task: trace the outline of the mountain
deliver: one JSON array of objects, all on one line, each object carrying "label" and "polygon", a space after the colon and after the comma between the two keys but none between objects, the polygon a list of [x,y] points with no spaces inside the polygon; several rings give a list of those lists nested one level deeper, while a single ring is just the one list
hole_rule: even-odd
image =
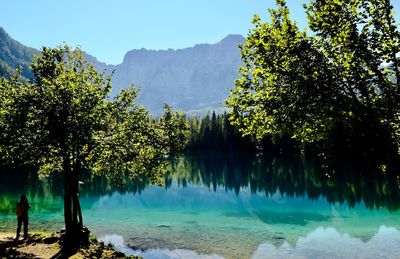
[{"label": "mountain", "polygon": [[33,77],[33,76],[29,68],[32,59],[39,51],[33,48],[27,47],[23,45],[17,41],[11,38],[1,26],[0,28],[0,76],[9,76],[14,74],[16,68],[21,67],[21,72],[22,76],[29,79]]},{"label": "mountain", "polygon": [[[173,108],[185,111],[191,111],[198,114],[208,109],[221,109],[223,100],[229,95],[228,88],[232,87],[237,76],[238,68],[241,64],[240,53],[238,45],[244,42],[245,38],[240,35],[229,35],[216,44],[199,44],[192,47],[183,49],[153,50],[142,49],[132,50],[126,53],[122,63],[117,65],[109,65],[98,60],[94,57],[86,53],[86,59],[94,64],[99,73],[104,71],[108,74],[115,71],[112,79],[113,87],[112,95],[116,95],[120,90],[127,87],[133,82],[140,90],[137,103],[145,106],[154,114],[160,114],[164,103],[170,104]],[[9,76],[18,66],[22,66],[22,75],[27,78],[32,78],[32,74],[29,70],[29,66],[34,55],[40,51],[25,46],[13,39],[0,26],[0,76]]]},{"label": "mountain", "polygon": [[[104,70],[107,75],[111,74],[112,71],[114,71],[116,66],[112,65],[109,65],[105,63],[100,61],[95,57],[85,52],[84,51],[85,58],[87,61],[94,65],[95,69],[100,73],[104,72]],[[114,90],[116,89],[112,89]],[[112,91],[114,92],[116,91]]]},{"label": "mountain", "polygon": [[[12,38],[8,35],[4,28],[0,27],[0,76],[9,76],[14,74],[16,68],[21,67],[22,69],[22,76],[28,79],[32,79],[33,75],[30,69],[30,65],[33,58],[35,54],[39,54],[41,52],[39,50],[25,46]],[[85,56],[88,61],[94,63],[97,70],[102,71],[105,69],[112,71],[113,67],[97,60],[96,58],[86,53],[85,52]]]},{"label": "mountain", "polygon": [[161,112],[164,103],[169,103],[173,108],[186,111],[195,110],[213,109],[222,107],[222,101],[228,96],[229,92],[227,89],[232,87],[237,76],[238,66],[241,65],[240,53],[238,45],[244,42],[245,38],[240,35],[229,35],[216,44],[200,44],[190,48],[181,49],[175,50],[171,49],[158,51],[142,49],[134,50],[130,51],[126,54],[122,63],[114,67],[115,73],[112,80],[115,91],[128,86],[132,82],[137,87],[141,89],[138,99],[138,103],[142,104],[155,114]]}]

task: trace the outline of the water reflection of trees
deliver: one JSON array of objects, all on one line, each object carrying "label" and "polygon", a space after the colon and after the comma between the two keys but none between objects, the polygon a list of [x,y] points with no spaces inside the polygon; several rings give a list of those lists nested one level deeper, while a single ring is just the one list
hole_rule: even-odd
[{"label": "water reflection of trees", "polygon": [[[10,195],[13,196],[18,196],[24,193],[31,197],[39,196],[40,197],[63,197],[63,175],[60,173],[56,173],[46,177],[37,175],[35,170],[24,168],[18,169],[4,169],[0,170],[0,196]],[[81,177],[80,186],[80,196],[95,196],[111,194],[116,192],[123,193],[129,192],[132,193],[139,193],[145,189],[150,183],[145,179],[119,179],[118,182],[114,182],[102,176],[98,176],[83,172]]]},{"label": "water reflection of trees", "polygon": [[[294,155],[267,155],[259,156],[247,154],[221,153],[209,153],[182,157],[173,161],[165,180],[166,188],[171,188],[175,180],[179,186],[196,185],[205,185],[211,189],[222,188],[239,193],[242,188],[249,188],[253,193],[262,192],[269,196],[278,193],[291,197],[307,197],[313,200],[323,196],[330,202],[347,203],[352,207],[359,203],[364,202],[369,209],[384,207],[390,210],[397,210],[400,206],[400,199],[399,176],[395,168],[384,165],[370,166],[374,163],[362,164],[353,163],[329,166],[306,160]],[[63,196],[62,179],[62,174],[54,174],[46,178],[38,177],[34,170],[26,169],[18,169],[8,170],[2,169],[0,173],[0,210],[12,212],[19,195],[25,193],[30,197],[45,197],[47,201],[58,203]],[[110,181],[104,177],[83,173],[80,194],[84,196],[95,196],[110,195],[116,192],[123,193],[140,193],[149,186],[148,180],[140,179],[131,180],[122,178],[117,183]]]},{"label": "water reflection of trees", "polygon": [[[0,213],[14,213],[15,205],[21,194],[26,194],[31,203],[42,202],[44,198],[48,207],[59,205],[61,206],[64,193],[63,188],[63,175],[59,172],[46,177],[37,176],[36,170],[27,168],[11,169],[3,169],[0,170]],[[98,176],[83,172],[81,177],[80,196],[92,196],[96,197],[104,195],[110,195],[116,192],[123,193],[129,192],[132,193],[139,193],[145,189],[149,184],[147,180],[141,179],[131,180],[133,179],[120,179],[118,183],[108,180],[106,177]]]},{"label": "water reflection of trees", "polygon": [[253,156],[241,154],[232,155],[212,154],[204,155],[183,157],[175,161],[166,177],[167,189],[171,185],[173,177],[181,187],[188,184],[205,185],[212,189],[223,188],[239,193],[241,188],[247,187],[253,192],[263,192],[268,196],[278,193],[291,197],[302,197],[306,196],[311,199],[323,197],[332,203],[336,202],[341,203],[347,202],[351,207],[363,202],[369,209],[384,207],[390,210],[397,210],[400,206],[399,174],[397,170],[385,166],[377,167],[360,163],[330,165],[320,164],[303,159],[298,156],[286,156],[282,155],[274,156],[269,155],[261,156]]}]

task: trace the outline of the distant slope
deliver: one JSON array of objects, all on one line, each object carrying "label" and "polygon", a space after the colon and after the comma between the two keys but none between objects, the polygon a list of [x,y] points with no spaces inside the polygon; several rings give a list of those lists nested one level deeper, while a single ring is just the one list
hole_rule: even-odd
[{"label": "distant slope", "polygon": [[22,68],[22,76],[26,78],[32,78],[33,76],[29,68],[31,62],[35,54],[39,52],[36,49],[25,46],[10,37],[2,27],[0,27],[0,76],[9,76],[14,74],[15,69],[21,66]]},{"label": "distant slope", "polygon": [[142,49],[129,51],[125,56],[122,64],[116,66],[113,80],[114,92],[133,83],[142,90],[139,95],[138,101],[155,113],[160,113],[163,103],[167,103],[178,109],[186,111],[216,108],[222,107],[222,102],[229,94],[227,88],[232,87],[237,76],[238,67],[241,63],[240,54],[238,47],[239,44],[244,42],[245,38],[240,35],[229,35],[225,38],[216,44],[200,44],[190,48],[175,50],[170,49],[157,51]]},{"label": "distant slope", "polygon": [[85,52],[84,51],[85,57],[85,58],[89,63],[93,64],[95,68],[99,73],[106,72],[107,75],[111,74],[115,69],[116,66],[107,64],[98,60],[97,59],[97,58]]},{"label": "distant slope", "polygon": [[[5,28],[0,27],[0,76],[9,76],[14,74],[17,67],[22,67],[22,74],[25,78],[32,79],[33,75],[30,69],[30,65],[34,55],[40,53],[40,51],[36,49],[26,46],[22,44],[10,37],[4,29]],[[94,57],[86,53],[85,54],[87,60],[95,65],[96,69],[101,72],[105,69],[112,71],[114,67],[99,61]]]}]

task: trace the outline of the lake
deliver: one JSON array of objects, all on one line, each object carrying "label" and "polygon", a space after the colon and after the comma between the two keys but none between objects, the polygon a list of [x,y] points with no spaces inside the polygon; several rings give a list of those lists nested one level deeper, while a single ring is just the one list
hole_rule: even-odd
[{"label": "lake", "polygon": [[[165,176],[165,187],[151,186],[144,179],[127,182],[125,186],[116,188],[104,177],[83,175],[81,189],[81,202],[84,224],[102,241],[114,244],[116,248],[128,254],[140,255],[146,258],[380,258],[400,258],[400,200],[399,175],[385,171],[370,171],[349,165],[337,171],[305,161],[295,156],[259,156],[244,154],[198,154],[175,159]],[[32,207],[30,211],[30,229],[36,231],[55,231],[63,227],[63,187],[61,174],[45,178],[38,177],[32,170],[1,170],[0,175],[0,231],[15,231],[16,221],[14,210],[20,195],[25,192]]]}]

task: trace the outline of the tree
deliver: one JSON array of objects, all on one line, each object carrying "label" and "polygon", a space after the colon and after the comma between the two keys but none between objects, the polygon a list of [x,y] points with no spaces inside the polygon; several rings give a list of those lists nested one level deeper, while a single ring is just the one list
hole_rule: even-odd
[{"label": "tree", "polygon": [[173,120],[179,116],[167,108],[168,119],[151,120],[147,111],[142,107],[137,107],[134,101],[138,94],[133,85],[123,91],[113,100],[107,97],[111,90],[110,77],[98,73],[91,64],[85,61],[83,54],[79,49],[72,50],[67,46],[55,48],[44,48],[31,65],[35,78],[33,82],[19,83],[18,75],[9,80],[0,79],[0,127],[1,155],[14,164],[22,163],[38,167],[41,174],[46,174],[56,171],[62,171],[64,175],[64,213],[67,249],[79,247],[83,224],[79,200],[79,179],[81,171],[85,169],[97,174],[104,174],[112,178],[117,183],[126,175],[133,177],[148,177],[155,183],[160,183],[170,151],[178,152],[184,142],[184,136],[179,135],[179,139],[172,135],[173,131],[185,132],[186,124],[180,122],[175,124]]},{"label": "tree", "polygon": [[187,145],[189,140],[190,128],[187,120],[184,114],[172,111],[172,107],[168,105],[164,105],[164,109],[165,111],[163,115],[159,120],[157,127],[161,128],[164,134],[163,143],[169,147],[169,154],[175,155],[179,154]]},{"label": "tree", "polygon": [[306,7],[311,37],[304,31],[300,31],[295,23],[289,18],[289,10],[284,0],[277,0],[278,9],[269,11],[271,18],[270,22],[262,23],[259,17],[255,16],[253,20],[255,28],[251,29],[246,41],[240,48],[244,65],[239,71],[240,78],[235,81],[235,86],[226,102],[231,109],[230,116],[231,122],[240,126],[243,134],[261,137],[268,135],[288,135],[302,142],[313,142],[326,140],[336,130],[341,127],[353,132],[357,129],[373,135],[379,132],[400,147],[399,117],[400,113],[400,33],[393,16],[390,0],[347,0],[343,1],[331,0],[318,1],[312,0]]}]

